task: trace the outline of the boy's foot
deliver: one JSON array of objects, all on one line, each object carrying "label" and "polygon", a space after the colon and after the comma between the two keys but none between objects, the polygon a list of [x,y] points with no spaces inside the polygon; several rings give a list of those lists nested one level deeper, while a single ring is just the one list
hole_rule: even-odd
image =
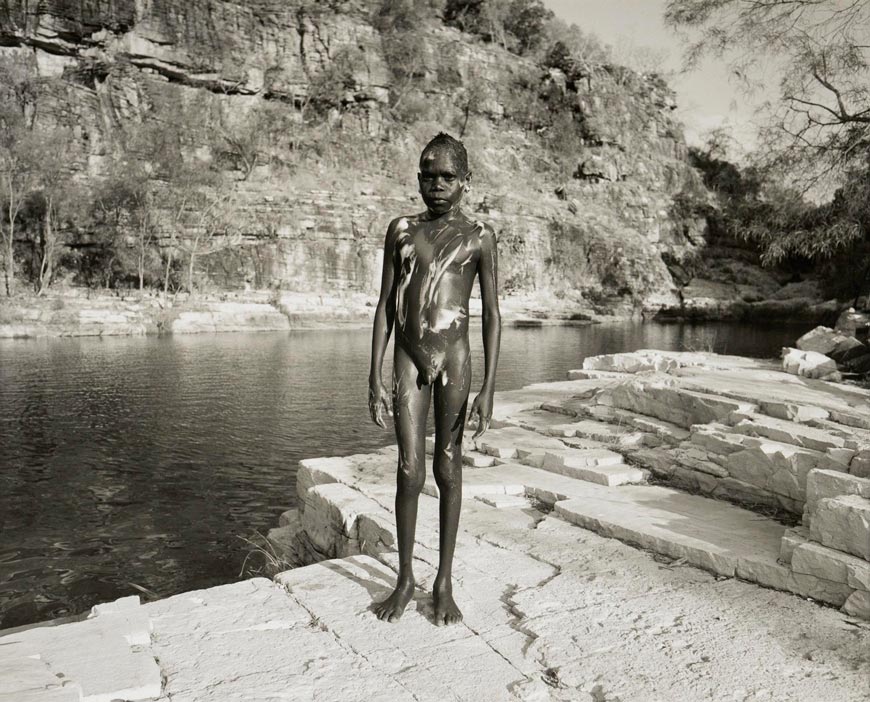
[{"label": "boy's foot", "polygon": [[434,612],[434,623],[438,626],[455,624],[461,621],[463,616],[455,602],[452,595],[452,586],[449,582],[442,584],[436,582],[433,588]]},{"label": "boy's foot", "polygon": [[391,595],[385,600],[374,605],[373,610],[377,617],[381,620],[391,622],[399,621],[407,605],[413,597],[415,581],[411,581],[399,582]]}]

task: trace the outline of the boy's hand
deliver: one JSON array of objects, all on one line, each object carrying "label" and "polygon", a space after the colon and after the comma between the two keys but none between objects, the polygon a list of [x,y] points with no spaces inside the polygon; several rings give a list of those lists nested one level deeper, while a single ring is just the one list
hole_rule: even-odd
[{"label": "boy's hand", "polygon": [[485,433],[489,427],[492,415],[493,407],[493,392],[483,390],[474,398],[469,414],[469,420],[472,424],[477,423],[477,429],[471,439],[475,440]]},{"label": "boy's hand", "polygon": [[392,416],[392,409],[390,399],[390,393],[380,380],[370,380],[369,387],[369,409],[372,421],[382,428],[386,428],[384,417],[384,411],[387,416]]}]

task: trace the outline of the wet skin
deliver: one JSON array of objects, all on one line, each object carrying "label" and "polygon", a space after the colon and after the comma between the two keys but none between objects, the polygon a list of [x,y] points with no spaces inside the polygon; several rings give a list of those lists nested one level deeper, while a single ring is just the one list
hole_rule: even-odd
[{"label": "wet skin", "polygon": [[[497,299],[497,255],[493,229],[466,216],[459,207],[471,174],[461,174],[448,150],[437,149],[424,153],[419,176],[420,191],[428,210],[424,213],[393,220],[386,235],[381,293],[374,320],[369,405],[373,421],[384,427],[384,413],[393,414],[399,452],[396,503],[399,571],[395,592],[373,609],[381,620],[398,621],[414,592],[412,561],[418,500],[425,478],[425,429],[429,404],[434,398],[435,436],[433,471],[439,490],[439,569],[433,586],[434,620],[437,625],[456,623],[463,617],[452,596],[452,567],[462,494],[462,440],[471,381],[468,333],[468,303],[475,278],[479,279],[482,304],[485,378],[469,414],[477,419],[476,439],[488,428],[491,416],[501,325]],[[386,346],[394,324],[396,328],[393,389],[389,394],[382,381],[381,368]]]}]

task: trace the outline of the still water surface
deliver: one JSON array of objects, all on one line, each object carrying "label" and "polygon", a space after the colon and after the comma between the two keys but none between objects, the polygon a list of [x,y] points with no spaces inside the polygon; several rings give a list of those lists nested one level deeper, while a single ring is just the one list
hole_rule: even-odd
[{"label": "still water surface", "polygon": [[[307,457],[365,452],[392,442],[392,432],[379,429],[368,419],[366,403],[370,336],[365,330],[102,339],[0,340],[0,629],[83,611],[95,603],[138,592],[137,585],[161,596],[236,580],[251,546],[244,541],[276,525],[280,513],[294,505],[296,462]],[[774,356],[807,328],[725,324],[673,325],[624,324],[504,330],[497,386],[501,391],[540,381],[559,380],[587,356],[641,348],[706,349],[749,356]],[[472,330],[476,385],[483,371],[479,328]]]}]

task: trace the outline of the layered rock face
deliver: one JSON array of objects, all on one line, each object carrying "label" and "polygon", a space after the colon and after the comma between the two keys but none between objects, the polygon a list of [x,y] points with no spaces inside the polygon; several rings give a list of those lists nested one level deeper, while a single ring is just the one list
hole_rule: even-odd
[{"label": "layered rock face", "polygon": [[[378,160],[342,171],[345,154],[331,154],[331,174],[340,173],[333,187],[325,187],[314,172],[286,178],[267,165],[257,168],[238,186],[245,245],[202,259],[209,278],[219,287],[280,285],[283,289],[377,292],[383,234],[391,217],[419,209],[414,180],[416,153],[438,128],[465,134],[477,180],[468,208],[494,224],[500,238],[502,281],[506,293],[556,293],[567,307],[627,312],[678,305],[677,286],[662,259],[680,260],[703,244],[704,221],[679,213],[673,205],[676,193],[704,188],[688,163],[681,129],[670,116],[675,105],[672,91],[656,76],[641,76],[621,67],[563,65],[547,69],[432,21],[422,36],[422,58],[410,87],[400,86],[384,55],[389,38],[372,25],[376,2],[235,2],[203,0],[182,4],[168,0],[142,1],[20,3],[0,1],[0,52],[27,62],[40,76],[64,79],[53,83],[42,118],[72,123],[88,146],[88,170],[99,179],[121,134],[157,104],[196,105],[215,100],[227,114],[243,115],[260,104],[279,104],[301,125],[299,109],[339,63],[350,71],[333,90],[344,91],[340,107],[324,118],[361,154],[372,144],[388,142],[397,154],[387,174]],[[537,131],[560,145],[577,165],[572,177],[555,175],[551,155],[517,115],[527,98],[558,118]]]}]

